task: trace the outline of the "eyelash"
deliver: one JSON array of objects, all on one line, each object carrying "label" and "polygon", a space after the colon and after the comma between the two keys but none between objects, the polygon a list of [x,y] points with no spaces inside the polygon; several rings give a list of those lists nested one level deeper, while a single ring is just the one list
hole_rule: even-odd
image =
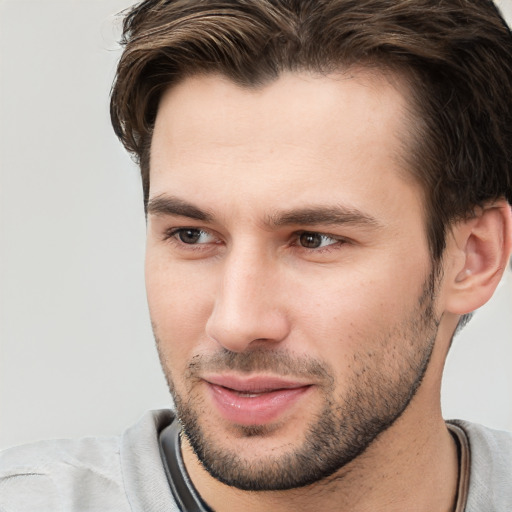
[{"label": "eyelash", "polygon": [[[304,230],[293,233],[293,240],[289,245],[297,250],[304,251],[311,253],[320,254],[326,253],[337,249],[341,246],[351,242],[346,238],[315,231],[309,231]],[[187,230],[198,231],[198,234],[212,235],[209,231],[194,227],[181,227],[169,229],[164,235],[163,240],[167,241],[187,250],[195,251],[208,250],[211,248],[211,244],[207,243],[200,244],[198,243],[192,243],[188,244],[180,240],[177,235]],[[304,235],[313,235],[333,240],[334,242],[323,247],[311,248],[305,247],[299,244],[300,238]]]},{"label": "eyelash", "polygon": [[[298,248],[298,249],[310,252],[314,252],[317,254],[321,254],[325,252],[329,252],[338,248],[348,242],[348,240],[342,237],[315,231],[302,231],[294,233],[294,243],[291,245]],[[305,235],[311,235],[321,237],[325,240],[326,239],[332,240],[334,242],[322,247],[307,247],[299,244],[300,238]]]},{"label": "eyelash", "polygon": [[202,234],[210,235],[210,232],[196,227],[180,227],[178,228],[172,228],[166,231],[163,237],[163,241],[171,243],[187,250],[194,250],[196,251],[208,249],[209,244],[200,244],[194,243],[188,244],[182,241],[178,238],[179,233],[182,233],[188,230],[193,231],[197,231]]}]

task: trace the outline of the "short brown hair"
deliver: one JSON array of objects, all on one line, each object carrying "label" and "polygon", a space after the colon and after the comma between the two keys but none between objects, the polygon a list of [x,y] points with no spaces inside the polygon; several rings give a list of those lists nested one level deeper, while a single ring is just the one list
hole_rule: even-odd
[{"label": "short brown hair", "polygon": [[427,233],[433,260],[438,262],[444,250],[446,226],[451,222],[471,215],[475,207],[500,198],[512,203],[512,34],[492,1],[486,0],[146,0],[132,8],[124,19],[123,43],[126,47],[119,63],[111,97],[111,118],[115,133],[140,162],[146,205],[149,192],[149,158],[152,133],[160,98],[164,90],[188,76],[200,73],[218,72],[245,87],[258,87],[275,80],[283,71],[310,71],[327,73],[355,65],[394,71],[405,76],[411,88],[415,120],[410,126],[413,143],[406,156],[411,172],[423,186],[427,216]]}]

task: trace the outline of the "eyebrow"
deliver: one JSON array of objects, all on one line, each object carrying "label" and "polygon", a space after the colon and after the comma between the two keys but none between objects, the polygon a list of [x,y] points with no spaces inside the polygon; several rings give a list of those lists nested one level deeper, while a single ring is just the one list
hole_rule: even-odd
[{"label": "eyebrow", "polygon": [[[376,218],[355,208],[337,205],[335,206],[318,206],[299,208],[268,215],[265,224],[271,227],[283,227],[291,225],[356,225],[377,228],[382,226]],[[165,195],[161,195],[148,200],[147,213],[153,215],[164,215],[185,217],[205,222],[211,222],[215,220],[213,214],[177,197]]]},{"label": "eyebrow", "polygon": [[213,216],[210,212],[205,211],[186,201],[172,196],[162,195],[148,200],[147,211],[148,214],[157,215],[179,216],[207,222],[213,221]]},{"label": "eyebrow", "polygon": [[278,213],[269,217],[268,222],[269,225],[279,227],[291,225],[315,225],[319,224],[326,225],[338,225],[343,224],[364,226],[377,228],[381,227],[381,223],[374,217],[355,208],[343,206],[320,206],[316,207],[308,207],[296,209],[286,212]]}]

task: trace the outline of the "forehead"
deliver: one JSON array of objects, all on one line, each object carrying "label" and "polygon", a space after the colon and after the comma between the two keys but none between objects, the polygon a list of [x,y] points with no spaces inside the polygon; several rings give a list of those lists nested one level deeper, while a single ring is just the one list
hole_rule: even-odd
[{"label": "forehead", "polygon": [[162,98],[156,120],[151,150],[150,173],[150,197],[176,191],[190,197],[213,200],[214,192],[240,196],[244,194],[267,201],[273,194],[286,194],[289,200],[302,204],[313,201],[334,200],[341,194],[344,202],[356,204],[358,197],[379,189],[383,200],[391,193],[393,184],[413,186],[401,162],[406,143],[408,103],[406,97],[406,89],[398,78],[365,71],[349,70],[335,75],[320,76],[303,73],[286,73],[275,81],[257,88],[240,87],[224,77],[216,75],[190,77],[169,89]]},{"label": "forehead", "polygon": [[[173,132],[174,137],[181,136],[180,144],[205,135],[212,144],[224,144],[226,136],[233,145],[250,137],[255,139],[255,128],[263,127],[268,137],[264,142],[267,148],[269,140],[285,137],[295,140],[303,135],[302,125],[307,122],[310,136],[318,135],[324,137],[327,130],[341,143],[346,133],[347,124],[351,123],[350,132],[357,136],[362,133],[380,138],[387,130],[367,130],[367,123],[379,124],[384,128],[389,128],[392,121],[394,132],[402,128],[399,121],[408,111],[406,82],[398,74],[384,73],[362,69],[348,69],[337,74],[325,75],[286,72],[276,80],[262,86],[249,87],[239,86],[224,76],[215,74],[192,76],[169,88],[161,99],[155,129],[157,133]],[[278,121],[288,123],[284,131]],[[210,128],[222,126],[223,130]]]}]

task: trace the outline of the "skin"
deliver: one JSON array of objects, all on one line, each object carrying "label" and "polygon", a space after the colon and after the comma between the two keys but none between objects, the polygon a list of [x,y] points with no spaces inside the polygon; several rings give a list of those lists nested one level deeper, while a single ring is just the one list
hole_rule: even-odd
[{"label": "skin", "polygon": [[[454,507],[458,474],[456,449],[441,416],[439,395],[442,369],[454,327],[468,302],[452,291],[456,276],[471,277],[464,251],[471,226],[451,233],[435,299],[428,287],[432,271],[427,242],[421,190],[408,176],[400,162],[406,136],[406,89],[394,81],[361,70],[329,77],[287,73],[267,86],[254,90],[241,88],[222,77],[213,75],[190,77],[164,94],[158,111],[151,153],[146,275],[150,311],[163,368],[179,408],[197,428],[207,450],[227,457],[220,466],[240,461],[235,471],[249,479],[265,473],[300,450],[317,429],[319,419],[334,409],[338,427],[365,426],[364,420],[387,414],[382,404],[395,401],[388,424],[330,476],[296,489],[250,492],[227,485],[204,469],[185,436],[182,447],[186,467],[199,493],[216,510],[348,510],[352,512],[381,510],[450,511]],[[248,427],[226,419],[215,404],[205,379],[213,372],[241,377],[293,374],[308,390],[273,420]],[[304,371],[313,362],[326,373]],[[481,262],[477,254],[470,262]],[[341,444],[346,440],[336,432]]]}]

